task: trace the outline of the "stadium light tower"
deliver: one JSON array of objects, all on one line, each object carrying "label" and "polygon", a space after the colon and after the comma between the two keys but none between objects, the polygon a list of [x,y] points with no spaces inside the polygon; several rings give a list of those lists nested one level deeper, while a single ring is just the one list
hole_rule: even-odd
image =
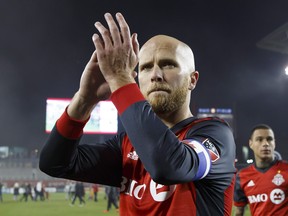
[{"label": "stadium light tower", "polygon": [[288,65],[285,69],[285,73],[288,77]]}]

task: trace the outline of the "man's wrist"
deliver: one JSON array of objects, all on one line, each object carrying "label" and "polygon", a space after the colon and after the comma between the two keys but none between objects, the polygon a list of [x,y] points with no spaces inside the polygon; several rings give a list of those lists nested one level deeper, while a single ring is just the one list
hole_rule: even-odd
[{"label": "man's wrist", "polygon": [[67,109],[67,114],[72,118],[80,121],[84,121],[90,117],[91,113],[96,105],[98,103],[96,102],[91,103],[90,100],[88,100],[84,98],[79,95],[79,92],[77,92],[74,96],[69,105]]},{"label": "man's wrist", "polygon": [[70,139],[78,139],[83,133],[83,129],[87,122],[88,122],[89,118],[84,121],[77,120],[70,117],[67,112],[67,107],[61,116],[57,121],[56,123],[56,127],[59,133],[64,137]]},{"label": "man's wrist", "polygon": [[118,89],[112,93],[110,98],[117,109],[120,116],[131,104],[133,104],[137,102],[145,100],[145,99],[136,83],[130,83]]},{"label": "man's wrist", "polygon": [[135,79],[134,78],[129,76],[130,77],[122,76],[118,76],[114,78],[108,81],[107,81],[109,85],[110,89],[112,93],[122,87],[130,84],[136,83]]}]

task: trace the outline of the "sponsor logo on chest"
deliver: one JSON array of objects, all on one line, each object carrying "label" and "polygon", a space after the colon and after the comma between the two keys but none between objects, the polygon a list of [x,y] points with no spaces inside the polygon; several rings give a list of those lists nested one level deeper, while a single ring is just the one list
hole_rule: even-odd
[{"label": "sponsor logo on chest", "polygon": [[131,179],[125,178],[127,177],[122,176],[122,180],[120,190],[121,193],[125,193],[127,195],[135,198],[139,200],[141,200],[143,197],[147,189],[148,188],[150,194],[154,201],[161,202],[165,201],[166,200],[173,195],[174,192],[176,188],[176,185],[165,185],[159,184],[150,179],[150,182],[149,187],[145,184],[140,184],[136,181]]},{"label": "sponsor logo on chest", "polygon": [[281,189],[276,188],[270,192],[270,194],[265,193],[253,195],[248,196],[248,200],[250,204],[259,203],[264,203],[269,201],[269,199],[270,199],[272,203],[277,204],[281,204],[285,199],[285,192]]},{"label": "sponsor logo on chest", "polygon": [[[262,203],[270,201],[275,204],[281,204],[285,199],[285,193],[282,189],[278,188],[274,188],[270,193],[267,193],[255,194],[248,196],[248,199],[250,204],[257,203]],[[284,176],[280,174],[280,171],[278,171],[276,175],[273,177],[272,182],[274,184],[277,186],[279,186],[285,182]],[[252,180],[250,180],[247,185],[247,187],[254,187],[255,185],[254,181]]]}]

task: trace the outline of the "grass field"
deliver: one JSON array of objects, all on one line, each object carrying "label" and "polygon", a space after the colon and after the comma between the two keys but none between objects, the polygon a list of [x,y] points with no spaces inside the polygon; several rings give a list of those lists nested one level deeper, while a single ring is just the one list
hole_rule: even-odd
[{"label": "grass field", "polygon": [[119,215],[113,206],[109,213],[103,213],[107,206],[107,200],[104,199],[104,193],[100,190],[98,198],[98,203],[93,201],[85,199],[86,205],[82,207],[79,206],[79,200],[76,200],[75,204],[72,208],[69,204],[69,201],[65,200],[65,193],[51,193],[49,199],[49,200],[35,202],[30,200],[26,202],[14,201],[12,195],[8,194],[3,194],[3,203],[0,203],[0,216],[100,216],[105,215],[114,216]]},{"label": "grass field", "polygon": [[[71,207],[65,197],[65,193],[51,193],[49,199],[49,200],[35,202],[30,200],[27,202],[14,201],[12,195],[8,194],[4,194],[3,197],[4,202],[0,204],[0,216],[105,216],[115,216],[119,215],[113,206],[109,213],[103,213],[103,210],[105,210],[107,205],[107,200],[104,199],[104,192],[100,190],[98,197],[98,202],[93,201],[85,199],[86,205],[82,207],[79,206],[79,200],[76,200],[75,205]],[[245,216],[251,216],[247,209]]]}]

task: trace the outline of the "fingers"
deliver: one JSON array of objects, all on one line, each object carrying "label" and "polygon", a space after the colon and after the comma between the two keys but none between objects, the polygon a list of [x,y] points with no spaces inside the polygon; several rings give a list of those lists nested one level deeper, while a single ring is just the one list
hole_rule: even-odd
[{"label": "fingers", "polygon": [[91,62],[96,62],[96,64],[98,60],[97,59],[97,55],[96,51],[94,51],[91,56],[90,61]]},{"label": "fingers", "polygon": [[121,37],[118,27],[113,18],[111,14],[109,13],[107,13],[104,15],[109,28],[111,37],[110,40],[112,37],[112,43],[115,44],[120,44],[121,42]]},{"label": "fingers", "polygon": [[104,27],[100,22],[96,22],[95,25],[95,26],[101,35],[102,37],[103,43],[104,41],[105,48],[107,48],[112,47],[112,43],[109,30]]},{"label": "fingers", "polygon": [[103,41],[100,44],[100,39],[98,35],[93,36],[93,41],[99,43],[98,46],[102,45],[102,48],[109,48],[113,46],[121,45],[123,43],[130,44],[131,42],[131,38],[130,31],[129,27],[122,14],[121,13],[117,13],[116,15],[116,19],[119,25],[119,27],[118,28],[117,24],[110,13],[106,13],[104,16],[106,21],[108,25],[109,30],[100,23],[101,22],[97,22],[96,21],[95,26],[101,35]]},{"label": "fingers", "polygon": [[116,16],[116,18],[119,24],[121,30],[122,40],[123,38],[123,43],[130,43],[131,39],[130,41],[131,34],[130,33],[130,29],[126,21],[121,13],[117,13]]},{"label": "fingers", "polygon": [[104,46],[105,46],[103,42],[99,36],[98,34],[94,34],[92,38],[93,42],[95,47],[98,52],[99,53],[100,53],[104,50]]},{"label": "fingers", "polygon": [[133,33],[132,36],[132,44],[133,50],[136,56],[138,57],[139,51],[139,43],[137,37],[139,36],[135,33]]}]

